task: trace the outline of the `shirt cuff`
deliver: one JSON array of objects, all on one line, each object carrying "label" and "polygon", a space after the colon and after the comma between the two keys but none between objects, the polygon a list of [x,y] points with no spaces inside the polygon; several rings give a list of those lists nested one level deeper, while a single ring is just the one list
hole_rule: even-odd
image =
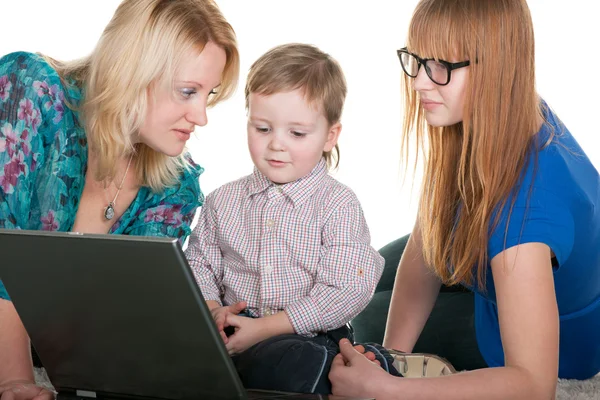
[{"label": "shirt cuff", "polygon": [[321,314],[314,302],[310,297],[306,297],[288,305],[285,309],[285,311],[291,324],[298,335],[310,337],[316,336],[317,333],[325,330],[324,326],[320,317]]},{"label": "shirt cuff", "polygon": [[218,303],[221,307],[224,305],[222,300],[218,294],[214,294],[204,290],[202,289],[204,288],[200,287],[203,299],[206,301],[214,301]]},{"label": "shirt cuff", "polygon": [[223,304],[219,291],[212,287],[212,285],[206,285],[199,281],[196,276],[196,282],[202,294],[202,296],[205,301],[209,301],[209,300],[217,302],[220,306],[223,306]]}]

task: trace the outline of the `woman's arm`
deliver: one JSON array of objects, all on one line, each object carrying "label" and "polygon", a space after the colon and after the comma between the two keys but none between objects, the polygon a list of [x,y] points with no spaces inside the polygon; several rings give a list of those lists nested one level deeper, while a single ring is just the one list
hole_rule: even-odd
[{"label": "woman's arm", "polygon": [[10,381],[29,381],[33,382],[33,370],[30,351],[30,344],[28,336],[14,307],[11,301],[0,299],[0,325],[2,333],[0,336],[0,352],[2,360],[0,363],[0,387]]},{"label": "woman's arm", "polygon": [[393,289],[383,345],[388,348],[400,350],[406,352],[411,352],[433,308],[442,283],[426,265],[423,256],[421,234],[418,222],[417,221],[411,234],[399,265]]},{"label": "woman's arm", "polygon": [[0,329],[2,333],[0,337],[0,400],[50,400],[54,399],[54,394],[47,389],[35,385],[31,356],[29,338],[11,301],[0,299]]},{"label": "woman's arm", "polygon": [[505,355],[505,367],[481,369],[437,378],[401,379],[388,375],[383,375],[369,363],[364,362],[345,346],[342,353],[351,358],[349,367],[337,362],[330,375],[334,387],[341,388],[334,394],[346,394],[375,396],[378,400],[407,398],[414,399],[543,399],[554,398],[558,373],[559,322],[549,247],[540,243],[529,243],[509,248],[492,259],[492,270],[496,291],[502,342]]},{"label": "woman's arm", "polygon": [[[3,172],[0,177],[0,228],[9,229],[32,229],[37,223],[31,215],[31,202],[36,192],[34,186],[46,153],[45,140],[54,143],[52,136],[64,131],[63,121],[64,99],[58,76],[36,55],[20,52],[10,54],[0,58],[0,121],[0,168]],[[0,279],[0,398],[26,399],[36,397],[42,388],[25,389],[20,383],[34,381],[29,338]],[[11,388],[18,390],[19,396],[13,396]]]}]

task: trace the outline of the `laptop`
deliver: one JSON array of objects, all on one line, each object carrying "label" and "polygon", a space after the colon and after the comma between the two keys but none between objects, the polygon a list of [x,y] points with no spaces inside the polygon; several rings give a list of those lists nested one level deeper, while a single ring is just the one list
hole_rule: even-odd
[{"label": "laptop", "polygon": [[0,276],[60,399],[153,399],[157,400],[194,399],[228,400],[239,399],[344,399],[338,396],[281,393],[249,390],[244,389],[195,280],[179,243],[176,239],[119,235],[104,235],[0,229],[0,253],[2,257]]}]

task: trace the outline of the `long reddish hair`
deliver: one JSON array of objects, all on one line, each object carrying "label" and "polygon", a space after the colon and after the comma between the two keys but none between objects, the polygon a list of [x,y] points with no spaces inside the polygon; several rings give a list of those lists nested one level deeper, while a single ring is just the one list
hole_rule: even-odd
[{"label": "long reddish hair", "polygon": [[407,42],[408,50],[422,57],[449,60],[470,60],[462,122],[451,126],[435,127],[427,124],[416,93],[411,87],[411,79],[405,76],[403,83],[405,109],[402,144],[404,156],[408,155],[409,140],[415,133],[418,146],[417,156],[424,153],[425,167],[419,207],[419,221],[422,233],[424,257],[427,263],[446,284],[464,283],[471,284],[476,276],[479,284],[483,286],[488,260],[487,248],[491,230],[497,226],[500,212],[504,207],[512,207],[507,200],[518,183],[529,156],[534,135],[538,131],[542,117],[540,100],[535,88],[534,34],[530,13],[525,0],[421,0],[415,10],[410,24]]}]

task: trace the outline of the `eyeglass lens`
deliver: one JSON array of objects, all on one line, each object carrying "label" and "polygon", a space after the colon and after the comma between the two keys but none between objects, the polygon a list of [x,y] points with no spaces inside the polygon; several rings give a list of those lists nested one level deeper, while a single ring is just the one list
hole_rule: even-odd
[{"label": "eyeglass lens", "polygon": [[[427,60],[424,66],[427,74],[431,80],[440,85],[445,85],[448,81],[448,70],[445,64],[432,60]],[[402,66],[406,74],[413,78],[417,76],[419,68],[419,60],[411,54],[407,53],[401,53],[400,56]]]}]

